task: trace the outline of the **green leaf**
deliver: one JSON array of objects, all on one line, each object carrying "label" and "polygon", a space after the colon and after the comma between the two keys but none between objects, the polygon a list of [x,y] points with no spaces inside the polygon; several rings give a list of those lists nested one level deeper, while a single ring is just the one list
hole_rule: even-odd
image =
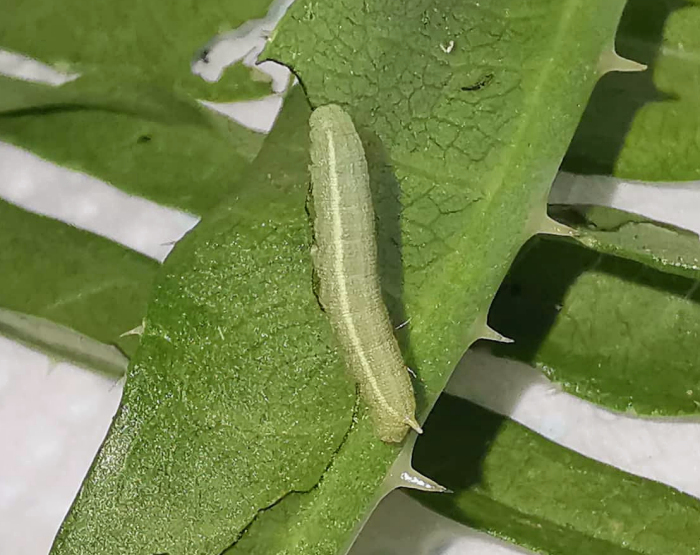
[{"label": "green leaf", "polygon": [[30,150],[48,160],[95,176],[129,193],[197,214],[203,214],[221,202],[261,147],[264,135],[246,129],[222,117],[207,113],[191,101],[151,82],[78,82],[57,88],[0,79],[0,101],[5,108],[5,114],[0,105],[0,139]]},{"label": "green leaf", "polygon": [[[400,450],[377,440],[363,405],[355,407],[353,389],[336,354],[328,324],[312,292],[309,221],[303,207],[308,187],[306,109],[293,101],[244,180],[235,201],[204,222],[174,250],[151,305],[142,346],[131,369],[119,415],[53,548],[53,554],[180,553],[196,554],[252,552],[329,554],[343,551],[380,495],[378,488]],[[504,0],[486,6],[476,0],[420,3],[350,1],[325,3],[295,3],[275,36],[269,54],[294,66],[314,105],[332,101],[347,105],[363,138],[376,192],[383,285],[393,302],[393,317],[411,317],[411,326],[401,338],[407,364],[418,373],[418,403],[425,417],[466,347],[480,335],[488,306],[519,247],[537,230],[545,211],[546,195],[596,78],[600,54],[610,47],[624,2],[539,0],[536,5]]]},{"label": "green leaf", "polygon": [[[0,26],[0,46],[21,52],[83,75],[59,88],[0,76],[0,139],[28,149],[49,160],[94,175],[127,192],[144,196],[157,202],[201,214],[218,204],[258,151],[264,136],[208,112],[196,103],[195,97],[213,100],[234,100],[269,93],[269,86],[253,80],[243,66],[230,67],[221,81],[212,85],[191,73],[190,61],[218,33],[237,27],[250,18],[264,15],[270,0],[250,0],[231,9],[214,0],[195,3],[179,1],[162,5],[152,2],[107,2],[99,0],[85,4],[71,0],[55,3],[36,0],[20,7],[8,1]],[[71,25],[61,25],[66,13],[71,13]]]},{"label": "green leaf", "polygon": [[108,78],[97,79],[85,77],[57,86],[25,81],[0,75],[0,116],[41,115],[54,112],[88,111],[93,110],[124,114],[173,125],[213,126],[213,122],[207,115],[207,111],[190,99],[171,90],[154,81],[113,81]]},{"label": "green leaf", "polygon": [[577,228],[578,235],[572,238],[587,247],[598,252],[632,260],[661,271],[687,277],[696,280],[700,278],[700,242],[697,234],[684,230],[637,215],[607,207],[580,205],[576,206],[550,205],[547,210],[559,220],[569,223]]},{"label": "green leaf", "polygon": [[697,130],[700,126],[700,97],[697,93],[700,75],[700,2],[696,0],[630,0],[621,21],[617,42],[619,54],[649,65],[645,73],[625,74],[610,74],[604,77],[596,88],[565,160],[564,169],[576,173],[611,174],[623,178],[650,181],[676,181],[700,179],[700,143],[697,139]]},{"label": "green leaf", "polygon": [[[38,348],[85,363],[95,359],[79,354],[79,341],[56,328],[52,331],[44,323],[41,330],[31,333],[11,311],[52,321],[106,345],[116,345],[129,356],[134,352],[137,342],[133,337],[120,338],[121,334],[138,326],[145,315],[147,302],[159,263],[98,236],[46,217],[30,213],[4,201],[0,201],[0,308],[4,309],[0,325],[4,333],[27,342]],[[78,343],[78,347],[60,343],[60,336]]]},{"label": "green leaf", "polygon": [[117,347],[99,342],[72,329],[44,319],[13,311],[0,308],[0,333],[5,336],[46,353],[54,358],[67,360],[84,367],[89,370],[103,373],[116,378],[120,378],[125,375],[128,365],[128,359]]},{"label": "green leaf", "polygon": [[333,349],[329,326],[319,309],[311,288],[311,270],[308,264],[310,235],[304,211],[308,157],[308,107],[300,89],[295,90],[252,171],[242,182],[249,186],[181,241],[166,261],[149,310],[141,345],[129,373],[121,407],[109,436],[54,548],[54,553],[76,553],[86,549],[92,553],[220,553],[264,506],[271,505],[290,491],[306,491],[315,485],[350,427],[355,394]]},{"label": "green leaf", "polygon": [[667,486],[631,475],[568,450],[509,420],[456,397],[442,395],[426,424],[424,436],[417,441],[414,457],[415,465],[454,491],[451,495],[412,494],[424,505],[458,521],[546,555],[609,554],[681,555],[698,553],[697,539],[700,534],[700,501]]},{"label": "green leaf", "polygon": [[[567,391],[593,402],[616,409],[656,415],[690,414],[700,412],[700,370],[697,361],[700,356],[700,294],[697,290],[700,247],[697,239],[647,222],[630,222],[613,231],[596,231],[590,236],[611,248],[604,249],[616,254],[653,247],[653,259],[649,265],[593,252],[562,240],[534,239],[518,257],[493,304],[489,320],[495,329],[514,340],[513,345],[497,345],[493,350],[499,355],[518,359],[537,366]],[[670,270],[669,274],[652,266]]]},{"label": "green leaf", "polygon": [[[581,8],[576,2],[542,2],[527,7],[504,0],[487,8],[478,2],[433,4],[428,2],[408,8],[390,4],[344,3],[342,8],[299,2],[288,14],[266,53],[293,66],[315,106],[334,101],[348,106],[365,141],[372,176],[386,196],[396,195],[402,235],[398,238],[403,275],[402,303],[412,318],[409,363],[414,358],[425,390],[424,407],[430,404],[468,343],[472,326],[491,301],[492,288],[498,284],[518,249],[537,227],[546,195],[561,157],[562,145],[567,143],[597,76],[594,65],[609,45],[623,4]],[[547,106],[548,118],[542,119],[538,110]],[[397,224],[380,220],[380,227]],[[337,38],[332,29],[343,30]]]},{"label": "green leaf", "polygon": [[223,80],[211,84],[191,72],[190,64],[206,45],[220,33],[237,28],[248,19],[264,17],[270,0],[246,0],[232,5],[216,0],[175,0],[164,4],[155,0],[94,0],[86,3],[79,0],[62,0],[58,2],[31,0],[20,3],[4,0],[1,9],[3,17],[0,21],[0,47],[26,55],[63,70],[95,77],[107,77],[115,81],[151,79],[201,99],[228,101],[257,97],[269,93],[269,85],[252,79],[251,70],[239,64],[226,70]]}]

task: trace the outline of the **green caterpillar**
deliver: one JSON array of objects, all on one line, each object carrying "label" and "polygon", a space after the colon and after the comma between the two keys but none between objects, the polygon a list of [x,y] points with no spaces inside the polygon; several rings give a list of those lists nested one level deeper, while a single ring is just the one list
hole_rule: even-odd
[{"label": "green caterpillar", "polygon": [[422,430],[415,417],[415,397],[407,368],[404,364],[387,310],[382,300],[377,265],[377,251],[375,225],[367,165],[362,145],[349,115],[340,106],[328,105],[315,109],[310,119],[311,159],[311,188],[315,215],[314,224],[315,245],[313,251],[314,264],[318,278],[318,297],[342,346],[349,372],[359,385],[361,395],[368,405],[380,439],[386,442],[401,442],[410,427],[422,434]]}]

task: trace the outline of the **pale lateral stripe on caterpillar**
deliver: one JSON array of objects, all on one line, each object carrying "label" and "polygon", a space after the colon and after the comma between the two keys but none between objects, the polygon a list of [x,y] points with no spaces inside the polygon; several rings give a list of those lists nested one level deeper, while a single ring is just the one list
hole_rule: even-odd
[{"label": "pale lateral stripe on caterpillar", "polygon": [[387,442],[400,442],[410,427],[421,433],[421,429],[415,418],[415,398],[409,375],[401,355],[386,308],[382,300],[377,267],[377,251],[374,218],[367,165],[362,145],[349,115],[337,105],[327,105],[314,110],[310,119],[311,157],[311,182],[314,211],[314,263],[319,285],[318,295],[322,306],[329,315],[332,326],[343,348],[348,369],[359,385],[361,394],[368,405],[380,439]]}]

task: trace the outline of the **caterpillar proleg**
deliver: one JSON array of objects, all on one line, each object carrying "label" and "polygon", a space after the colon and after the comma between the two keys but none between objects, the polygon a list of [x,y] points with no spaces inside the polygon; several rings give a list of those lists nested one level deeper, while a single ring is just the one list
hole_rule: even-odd
[{"label": "caterpillar proleg", "polygon": [[410,428],[423,433],[415,417],[415,397],[407,368],[404,364],[387,310],[382,300],[377,264],[376,234],[368,171],[363,148],[349,115],[337,105],[327,105],[314,110],[310,119],[311,159],[311,187],[315,217],[313,258],[318,281],[318,296],[344,352],[347,369],[359,385],[361,396],[368,405],[380,439],[387,442],[400,442]]}]

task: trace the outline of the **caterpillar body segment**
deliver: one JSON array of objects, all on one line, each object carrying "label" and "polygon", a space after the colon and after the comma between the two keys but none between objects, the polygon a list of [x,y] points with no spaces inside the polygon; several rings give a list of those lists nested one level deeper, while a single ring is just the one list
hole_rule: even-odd
[{"label": "caterpillar body segment", "polygon": [[340,106],[328,105],[315,109],[310,119],[311,157],[311,188],[314,212],[314,264],[318,281],[318,296],[343,350],[348,371],[359,385],[360,394],[368,405],[380,439],[387,442],[401,442],[410,428],[423,433],[415,417],[415,398],[409,374],[403,361],[388,313],[382,299],[377,264],[376,232],[367,165],[362,144],[349,115]]}]

